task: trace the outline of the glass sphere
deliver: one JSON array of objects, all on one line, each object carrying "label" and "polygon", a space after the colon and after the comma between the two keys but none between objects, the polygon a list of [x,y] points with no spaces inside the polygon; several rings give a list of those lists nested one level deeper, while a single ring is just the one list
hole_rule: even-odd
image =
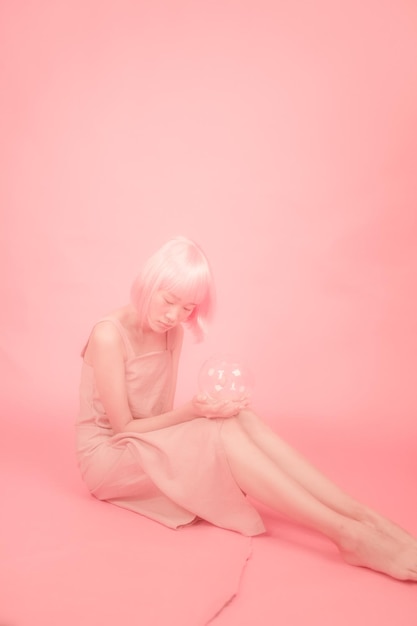
[{"label": "glass sphere", "polygon": [[198,380],[200,391],[213,400],[220,401],[238,401],[250,397],[251,392],[253,385],[253,376],[249,369],[240,361],[232,356],[213,356],[204,363],[201,367]]}]

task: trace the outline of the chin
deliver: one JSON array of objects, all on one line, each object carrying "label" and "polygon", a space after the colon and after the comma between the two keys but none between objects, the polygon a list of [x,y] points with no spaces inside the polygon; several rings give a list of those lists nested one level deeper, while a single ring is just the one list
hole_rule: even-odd
[{"label": "chin", "polygon": [[153,330],[155,330],[155,332],[162,333],[162,334],[167,332],[174,326],[166,326],[161,322],[156,322],[154,326],[153,325]]}]

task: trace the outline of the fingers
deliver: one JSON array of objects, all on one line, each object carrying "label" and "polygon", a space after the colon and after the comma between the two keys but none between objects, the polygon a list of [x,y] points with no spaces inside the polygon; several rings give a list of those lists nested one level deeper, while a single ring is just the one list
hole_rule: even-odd
[{"label": "fingers", "polygon": [[193,399],[193,405],[200,415],[209,418],[224,418],[236,416],[240,411],[244,409],[249,405],[250,401],[248,397],[238,400],[215,400],[203,393],[199,393]]},{"label": "fingers", "polygon": [[241,411],[243,407],[241,401],[225,401],[219,404],[215,407],[213,407],[218,417],[224,417],[224,418],[236,416]]},{"label": "fingers", "polygon": [[208,402],[209,398],[204,393],[200,393],[195,396],[194,395],[193,401],[199,403],[204,403]]}]

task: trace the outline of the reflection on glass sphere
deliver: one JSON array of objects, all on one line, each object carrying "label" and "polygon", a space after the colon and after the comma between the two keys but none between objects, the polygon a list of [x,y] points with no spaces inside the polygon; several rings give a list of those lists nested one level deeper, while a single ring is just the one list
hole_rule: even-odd
[{"label": "reflection on glass sphere", "polygon": [[253,378],[252,374],[245,364],[232,356],[213,356],[202,365],[199,375],[198,380],[200,391],[212,399],[219,401],[237,401],[250,397],[253,386]]}]

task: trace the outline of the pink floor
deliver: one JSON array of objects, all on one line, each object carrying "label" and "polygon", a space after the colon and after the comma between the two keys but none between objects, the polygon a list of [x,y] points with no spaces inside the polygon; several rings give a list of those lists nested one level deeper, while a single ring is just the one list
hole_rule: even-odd
[{"label": "pink floor", "polygon": [[[116,624],[150,626],[201,626],[208,624],[215,626],[261,626],[318,624],[322,625],[413,626],[417,623],[417,585],[394,581],[382,575],[345,565],[327,540],[276,518],[265,510],[268,535],[251,539],[201,523],[176,532],[134,514],[91,498],[79,478],[72,450],[72,419],[68,416],[59,423],[50,421],[35,431],[21,415],[16,417],[2,437],[1,468],[2,484],[0,610],[0,626],[104,626]],[[380,432],[377,437],[352,426],[342,432],[305,423],[296,426],[289,422],[283,426],[286,436],[345,487],[417,533],[415,431]]]}]

